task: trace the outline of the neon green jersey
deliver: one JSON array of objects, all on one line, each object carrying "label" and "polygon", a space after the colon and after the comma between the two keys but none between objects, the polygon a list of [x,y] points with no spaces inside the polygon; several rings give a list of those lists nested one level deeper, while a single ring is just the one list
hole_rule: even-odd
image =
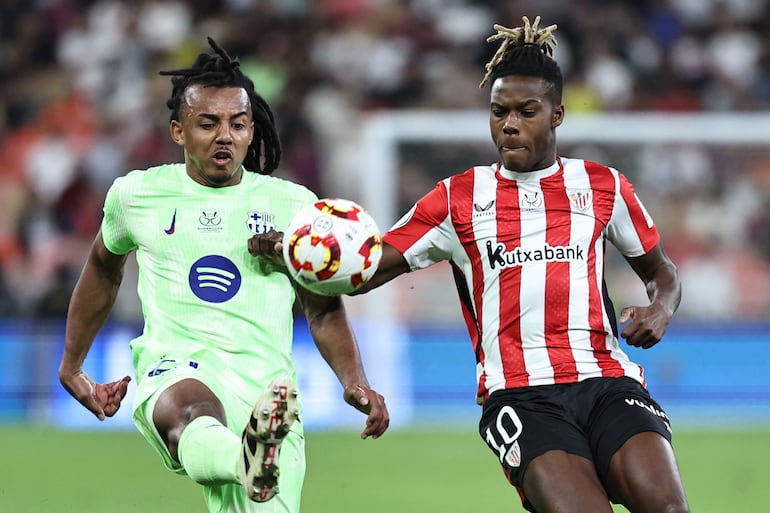
[{"label": "neon green jersey", "polygon": [[295,212],[318,198],[305,187],[282,179],[246,172],[238,185],[219,188],[206,187],[195,182],[187,175],[184,164],[170,164],[132,172],[115,180],[106,197],[102,233],[106,247],[114,253],[123,255],[135,249],[139,268],[138,289],[145,323],[143,333],[130,343],[137,380],[143,380],[163,358],[205,360],[207,354],[216,353],[215,361],[224,364],[236,390],[242,390],[248,401],[253,401],[254,387],[260,389],[280,371],[295,375],[291,359],[294,291],[286,275],[265,259],[252,257],[248,252],[247,241],[254,233],[263,233],[271,229],[285,230]]}]

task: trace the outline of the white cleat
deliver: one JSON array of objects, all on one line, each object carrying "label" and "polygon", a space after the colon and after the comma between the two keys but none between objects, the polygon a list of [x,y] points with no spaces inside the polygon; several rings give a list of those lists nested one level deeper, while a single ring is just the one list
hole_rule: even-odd
[{"label": "white cleat", "polygon": [[250,499],[256,502],[267,502],[278,493],[279,461],[280,445],[289,432],[292,425],[299,417],[297,402],[297,387],[289,376],[282,376],[272,381],[255,405],[242,437],[242,457],[241,474],[243,487]]}]

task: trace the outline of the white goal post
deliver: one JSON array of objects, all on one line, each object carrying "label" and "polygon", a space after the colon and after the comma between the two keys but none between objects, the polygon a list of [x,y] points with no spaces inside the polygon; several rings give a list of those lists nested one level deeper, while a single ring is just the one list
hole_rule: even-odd
[{"label": "white goal post", "polygon": [[[697,142],[715,145],[770,145],[770,113],[726,113],[680,114],[658,113],[614,113],[610,114],[587,114],[567,115],[564,122],[557,130],[558,141],[562,143],[656,143]],[[394,111],[370,115],[364,123],[362,134],[362,155],[367,161],[366,185],[361,192],[363,202],[376,219],[394,221],[398,213],[394,212],[398,161],[398,144],[405,142],[491,142],[488,113],[484,111]]]}]

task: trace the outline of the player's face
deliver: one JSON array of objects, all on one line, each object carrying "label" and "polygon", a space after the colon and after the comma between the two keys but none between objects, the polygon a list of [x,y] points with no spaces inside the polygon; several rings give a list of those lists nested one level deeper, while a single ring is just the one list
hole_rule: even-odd
[{"label": "player's face", "polygon": [[187,173],[195,181],[206,186],[221,187],[239,183],[243,172],[241,167],[253,137],[254,128],[250,102],[246,91],[242,88],[228,87],[224,88],[193,85],[185,89],[183,106],[180,110],[180,120],[171,122],[171,135],[175,142],[184,148]]},{"label": "player's face", "polygon": [[555,128],[563,122],[564,112],[563,105],[555,105],[551,98],[551,85],[541,78],[512,75],[498,78],[494,81],[491,91],[490,116],[490,126],[492,138],[498,150],[503,166],[510,171],[525,172],[546,168],[555,162],[556,152]]}]

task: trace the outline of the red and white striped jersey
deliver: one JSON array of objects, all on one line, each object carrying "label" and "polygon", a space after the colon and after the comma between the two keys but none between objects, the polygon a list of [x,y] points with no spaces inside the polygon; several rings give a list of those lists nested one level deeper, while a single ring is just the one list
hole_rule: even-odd
[{"label": "red and white striped jersey", "polygon": [[482,402],[494,390],[559,383],[569,383],[600,376],[630,376],[645,385],[642,367],[630,360],[619,347],[615,315],[604,286],[604,246],[607,239],[626,257],[642,256],[659,242],[659,233],[626,178],[615,169],[587,161],[561,157],[548,169],[522,173],[511,172],[497,165],[476,167],[443,180],[386,233],[384,240],[402,253],[413,271],[447,259],[452,265],[463,314],[477,358],[478,401]]}]

